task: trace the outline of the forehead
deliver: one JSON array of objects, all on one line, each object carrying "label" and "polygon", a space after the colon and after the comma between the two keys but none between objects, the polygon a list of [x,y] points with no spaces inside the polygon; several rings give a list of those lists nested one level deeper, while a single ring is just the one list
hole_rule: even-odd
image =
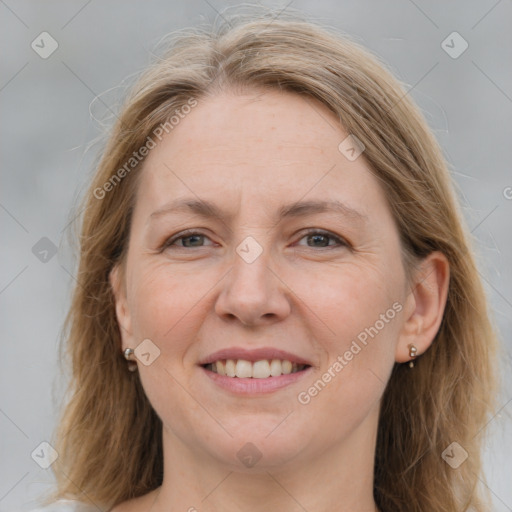
[{"label": "forehead", "polygon": [[272,91],[253,91],[242,94],[225,93],[203,99],[185,115],[149,154],[145,161],[137,198],[155,209],[164,205],[172,199],[194,196],[221,203],[234,203],[237,209],[251,202],[264,208],[304,199],[335,199],[356,206],[364,212],[371,205],[385,207],[385,198],[363,155],[351,161],[338,148],[349,134],[342,128],[336,115],[318,101],[295,94]]}]

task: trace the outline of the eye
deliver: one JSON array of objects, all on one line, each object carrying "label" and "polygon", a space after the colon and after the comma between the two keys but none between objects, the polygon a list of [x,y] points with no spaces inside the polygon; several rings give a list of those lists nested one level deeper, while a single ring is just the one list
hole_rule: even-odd
[{"label": "eye", "polygon": [[[348,247],[349,245],[345,240],[327,231],[315,229],[311,229],[299,240],[307,239],[313,243],[308,243],[308,247],[313,248],[325,248]],[[172,246],[177,249],[205,247],[204,241],[209,239],[206,235],[200,232],[189,230],[180,233],[170,238],[163,243],[162,250],[163,250]],[[329,242],[334,241],[334,245]],[[181,242],[181,244],[176,244],[176,242]]]},{"label": "eye", "polygon": [[[184,248],[205,247],[200,243],[206,239],[208,239],[206,235],[200,232],[194,231],[186,231],[181,233],[167,240],[166,240],[162,248],[163,249],[173,246],[177,248]],[[183,243],[180,245],[174,243],[180,241]]]},{"label": "eye", "polygon": [[[316,229],[312,229],[306,233],[300,240],[306,238],[313,243],[309,244],[308,242],[308,247],[316,248],[339,247],[346,247],[349,245],[346,241],[339,237],[327,231],[320,230]],[[336,243],[335,245],[329,244],[330,240],[334,240]]]}]

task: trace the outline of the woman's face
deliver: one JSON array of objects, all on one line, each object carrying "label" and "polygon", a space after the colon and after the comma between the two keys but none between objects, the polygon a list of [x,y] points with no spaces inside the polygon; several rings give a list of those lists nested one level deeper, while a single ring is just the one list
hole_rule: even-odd
[{"label": "woman's face", "polygon": [[372,450],[380,400],[396,359],[407,359],[400,338],[410,297],[401,258],[399,237],[384,194],[363,157],[339,127],[336,117],[321,104],[290,93],[270,92],[225,93],[200,101],[149,154],[144,164],[133,216],[123,287],[115,284],[118,319],[122,327],[123,349],[138,346],[138,369],[144,390],[164,425],[164,446],[171,446],[174,454],[185,453],[235,468],[270,468],[308,460],[321,454]]}]

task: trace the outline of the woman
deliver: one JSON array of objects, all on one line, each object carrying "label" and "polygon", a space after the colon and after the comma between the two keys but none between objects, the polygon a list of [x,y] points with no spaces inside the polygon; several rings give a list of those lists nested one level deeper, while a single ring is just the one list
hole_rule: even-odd
[{"label": "woman", "polygon": [[142,75],[122,109],[86,198],[77,286],[68,319],[68,346],[73,372],[71,395],[56,434],[56,499],[74,499],[111,512],[195,510],[378,511],[487,511],[477,483],[482,478],[480,454],[483,428],[493,411],[495,338],[481,284],[442,151],[406,92],[377,59],[349,39],[299,19],[262,17],[230,19],[214,33],[196,31],[181,34],[167,54]]}]

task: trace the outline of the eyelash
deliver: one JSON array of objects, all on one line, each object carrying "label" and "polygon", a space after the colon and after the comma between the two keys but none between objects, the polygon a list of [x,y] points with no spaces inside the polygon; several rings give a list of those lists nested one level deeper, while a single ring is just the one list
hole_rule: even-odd
[{"label": "eyelash", "polygon": [[[319,249],[331,249],[345,247],[350,247],[350,244],[340,237],[328,231],[319,229],[312,228],[303,233],[303,236],[298,240],[302,240],[306,236],[315,234],[325,236],[338,242],[338,246],[328,246]],[[193,230],[186,230],[166,240],[161,249],[163,250],[172,246],[176,241],[196,235],[207,237],[204,233]],[[194,247],[175,246],[179,249],[193,249]],[[314,247],[307,247],[314,250]],[[200,246],[200,248],[205,246]]]}]

